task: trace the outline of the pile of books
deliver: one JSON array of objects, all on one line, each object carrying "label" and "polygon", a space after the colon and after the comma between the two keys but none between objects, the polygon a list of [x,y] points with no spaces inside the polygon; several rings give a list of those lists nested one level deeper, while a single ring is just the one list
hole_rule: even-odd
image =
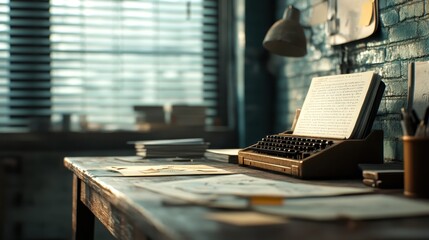
[{"label": "pile of books", "polygon": [[362,170],[362,177],[363,177],[362,181],[365,185],[370,186],[376,188],[404,188],[404,168],[403,163],[384,163],[382,164],[360,164],[359,166]]},{"label": "pile of books", "polygon": [[203,157],[205,152],[209,145],[210,144],[206,142],[201,138],[188,138],[184,139],[173,139],[155,140],[141,141],[129,142],[134,145],[136,150],[136,155],[146,158],[151,158],[174,157]]}]

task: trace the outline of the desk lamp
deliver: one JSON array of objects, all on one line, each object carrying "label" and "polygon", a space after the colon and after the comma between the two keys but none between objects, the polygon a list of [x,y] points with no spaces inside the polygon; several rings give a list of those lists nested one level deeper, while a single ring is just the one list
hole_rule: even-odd
[{"label": "desk lamp", "polygon": [[292,57],[301,57],[307,54],[306,44],[306,40],[303,28],[299,23],[300,17],[300,11],[293,6],[289,6],[284,12],[283,18],[274,23],[268,31],[263,42],[263,46],[269,51],[274,54],[283,56]]}]

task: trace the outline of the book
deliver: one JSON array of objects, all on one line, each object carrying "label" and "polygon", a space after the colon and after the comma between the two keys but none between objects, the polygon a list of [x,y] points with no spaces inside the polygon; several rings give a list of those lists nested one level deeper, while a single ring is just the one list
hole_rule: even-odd
[{"label": "book", "polygon": [[171,107],[170,120],[170,124],[177,126],[203,126],[205,125],[206,115],[206,107],[204,106],[182,105],[172,105]]},{"label": "book", "polygon": [[214,160],[223,162],[232,163],[238,163],[238,153],[240,149],[207,149],[205,153],[204,152],[204,157],[210,160]]},{"label": "book", "polygon": [[404,180],[404,170],[394,169],[390,170],[364,170],[363,173],[363,179],[362,181],[365,185],[370,186],[376,188],[403,188]]},{"label": "book", "polygon": [[136,151],[136,155],[147,158],[172,157],[203,157],[205,152],[209,145],[210,144],[206,142],[201,138],[188,138],[186,139],[171,139],[155,140],[139,141],[129,142],[130,144],[134,144]]},{"label": "book", "polygon": [[164,111],[163,106],[156,106],[158,105],[149,106],[137,105],[133,107],[133,108],[136,114],[136,121],[139,123],[156,123],[161,124],[159,123],[165,124],[165,115]]},{"label": "book", "polygon": [[133,107],[136,117],[136,126],[137,130],[142,131],[149,131],[157,129],[162,129],[167,127],[166,116],[164,109],[162,105],[137,105]]},{"label": "book", "polygon": [[296,123],[293,133],[295,135],[340,139],[362,139],[371,129],[373,120],[378,109],[381,98],[385,85],[372,70],[367,72],[357,73],[318,77],[313,78]]},{"label": "book", "polygon": [[427,81],[427,77],[429,73],[429,61],[410,63],[411,66],[415,66],[409,70],[409,74],[412,74],[408,81],[408,109],[410,112],[413,108],[421,119],[424,117],[426,108],[429,106],[429,81]]},{"label": "book", "polygon": [[385,163],[383,164],[360,164],[359,166],[362,170],[362,177],[363,177],[362,181],[365,185],[376,188],[403,188],[404,180],[404,171],[402,163]]},{"label": "book", "polygon": [[151,140],[135,141],[129,142],[130,144],[134,144],[142,146],[148,146],[163,145],[182,144],[199,144],[204,143],[204,140],[201,138],[185,138],[183,139],[167,139]]}]

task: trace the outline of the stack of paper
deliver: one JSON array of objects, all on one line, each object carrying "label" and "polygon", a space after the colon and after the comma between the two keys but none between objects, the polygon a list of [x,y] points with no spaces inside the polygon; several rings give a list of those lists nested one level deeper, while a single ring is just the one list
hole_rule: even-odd
[{"label": "stack of paper", "polygon": [[214,160],[223,162],[232,163],[238,163],[238,153],[240,149],[207,149],[207,150],[204,154],[205,157],[210,160]]},{"label": "stack of paper", "polygon": [[190,138],[186,139],[175,139],[157,140],[141,141],[131,142],[135,147],[138,156],[141,156],[147,158],[170,157],[203,157],[206,150],[209,144],[200,138]]}]

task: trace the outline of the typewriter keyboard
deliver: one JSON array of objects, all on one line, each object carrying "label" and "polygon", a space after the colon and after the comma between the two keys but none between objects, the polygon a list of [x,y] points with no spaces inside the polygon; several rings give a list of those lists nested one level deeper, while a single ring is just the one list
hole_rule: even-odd
[{"label": "typewriter keyboard", "polygon": [[331,140],[316,138],[311,138],[301,137],[286,135],[268,135],[249,148],[259,153],[260,153],[292,159],[301,160],[306,158],[313,154],[323,150],[334,144],[335,143]]}]

